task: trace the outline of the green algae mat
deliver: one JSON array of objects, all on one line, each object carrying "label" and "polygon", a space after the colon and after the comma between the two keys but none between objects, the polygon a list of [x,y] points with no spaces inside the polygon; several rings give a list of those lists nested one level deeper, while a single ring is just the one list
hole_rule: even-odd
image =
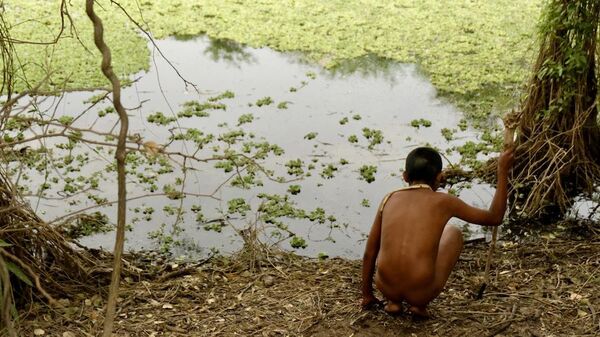
[{"label": "green algae mat", "polygon": [[[310,0],[262,0],[258,1],[220,0],[186,1],[180,0],[145,0],[122,2],[130,15],[157,38],[206,34],[215,38],[230,39],[256,47],[265,46],[281,51],[301,51],[310,60],[332,69],[342,62],[367,56],[375,56],[404,63],[417,63],[441,94],[452,99],[473,117],[484,117],[494,110],[500,111],[517,102],[521,87],[528,75],[535,45],[535,33],[542,0],[460,0],[450,1],[428,0],[340,0],[332,1]],[[92,45],[90,24],[80,3],[74,2],[68,7],[77,30],[66,28],[57,45],[17,45],[19,57],[29,83],[39,80],[50,67],[54,72],[52,83],[56,88],[66,83],[67,88],[76,89],[103,86],[105,82],[97,68],[99,58]],[[107,25],[107,42],[113,50],[115,68],[124,77],[146,69],[150,61],[147,42],[119,8],[108,1],[100,0],[99,13]],[[37,41],[51,41],[60,28],[59,0],[49,6],[47,1],[6,1],[4,17],[13,25],[13,38]]]}]

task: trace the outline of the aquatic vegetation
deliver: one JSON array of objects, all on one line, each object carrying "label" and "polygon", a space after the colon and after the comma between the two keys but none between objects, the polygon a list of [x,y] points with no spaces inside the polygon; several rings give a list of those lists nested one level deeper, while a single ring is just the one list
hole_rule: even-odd
[{"label": "aquatic vegetation", "polygon": [[358,137],[355,135],[351,135],[348,137],[348,141],[351,143],[358,143]]},{"label": "aquatic vegetation", "polygon": [[441,131],[442,136],[448,141],[450,141],[454,139],[454,134],[456,133],[456,129],[442,128]]},{"label": "aquatic vegetation", "polygon": [[486,155],[490,153],[495,151],[493,147],[488,144],[484,142],[467,141],[466,143],[460,146],[456,147],[456,151],[461,155],[461,164],[466,165],[472,168],[477,168],[482,164],[477,158],[480,153]]},{"label": "aquatic vegetation", "polygon": [[294,248],[303,248],[303,249],[307,247],[307,244],[304,238],[296,236],[293,236],[290,240],[290,245]]},{"label": "aquatic vegetation", "polygon": [[371,129],[366,127],[362,129],[363,133],[363,135],[369,142],[368,149],[373,149],[376,145],[381,144],[384,138],[381,130]]},{"label": "aquatic vegetation", "polygon": [[291,103],[287,101],[283,101],[279,103],[278,102],[277,108],[280,109],[288,109],[288,104]]},{"label": "aquatic vegetation", "polygon": [[148,115],[146,119],[149,123],[157,124],[158,125],[167,125],[177,120],[177,118],[175,117],[170,117],[166,116],[161,112],[156,112],[156,113]]},{"label": "aquatic vegetation", "polygon": [[182,104],[183,109],[176,116],[181,117],[189,118],[194,116],[197,117],[209,117],[207,110],[226,110],[226,105],[219,103],[210,103],[212,102],[201,103],[197,101],[188,101]]},{"label": "aquatic vegetation", "polygon": [[67,116],[66,115],[59,117],[58,120],[59,123],[67,126],[71,124],[74,119],[75,118],[71,116]]},{"label": "aquatic vegetation", "polygon": [[334,172],[338,170],[337,167],[332,164],[327,164],[324,168],[320,174],[322,178],[326,179],[330,179],[334,177]]},{"label": "aquatic vegetation", "polygon": [[377,171],[377,167],[376,166],[368,165],[363,165],[359,170],[361,179],[365,180],[369,183],[375,181],[375,175]]},{"label": "aquatic vegetation", "polygon": [[[417,63],[441,93],[454,99],[474,117],[484,117],[508,104],[512,94],[524,82],[531,59],[535,28],[542,0],[457,1],[447,2],[428,0],[416,2],[408,0],[359,1],[334,1],[304,0],[295,2],[267,0],[250,4],[234,0],[205,0],[201,4],[176,0],[149,0],[139,3],[145,22],[157,39],[172,36],[193,36],[205,33],[213,38],[235,41],[257,47],[266,46],[283,51],[302,51],[309,59],[334,69],[345,61],[371,55],[406,63]],[[24,45],[17,46],[28,79],[33,83],[42,78],[47,70],[40,64],[48,64],[55,73],[47,90],[57,89],[64,85],[69,88],[87,88],[107,85],[96,65],[97,55],[90,39],[81,38],[84,46],[67,31],[56,46]],[[102,0],[98,12],[109,28],[106,38],[112,50],[116,72],[124,77],[149,67],[149,51],[143,38],[115,6]],[[5,1],[6,17],[13,26],[12,37],[24,40],[51,41],[60,25],[58,2],[51,5],[44,1],[14,1]],[[80,37],[91,36],[91,27],[83,14],[83,6],[73,3],[68,6]],[[131,15],[141,22],[135,2],[122,2]],[[307,73],[309,79],[317,74]]]},{"label": "aquatic vegetation", "polygon": [[239,116],[238,121],[238,126],[240,126],[244,124],[251,123],[254,119],[254,115],[250,113],[246,114],[243,114]]},{"label": "aquatic vegetation", "polygon": [[235,166],[233,161],[229,160],[224,160],[226,161],[220,161],[215,164],[214,167],[217,168],[224,169],[222,170],[226,173],[232,172]]},{"label": "aquatic vegetation", "polygon": [[273,103],[274,102],[272,98],[270,97],[265,97],[258,100],[257,100],[255,104],[259,107],[261,107],[265,105],[269,105]]},{"label": "aquatic vegetation", "polygon": [[302,167],[305,165],[301,159],[297,159],[296,160],[292,160],[288,161],[285,165],[288,169],[287,172],[289,175],[300,176],[305,173]]},{"label": "aquatic vegetation", "polygon": [[116,113],[115,108],[111,106],[104,109],[98,111],[98,117],[104,117],[109,114]]},{"label": "aquatic vegetation", "polygon": [[[60,1],[49,2],[40,0],[28,1],[3,1],[4,18],[11,27],[11,37],[18,40],[37,42],[39,44],[14,44],[19,58],[22,73],[17,76],[16,89],[20,91],[28,87],[28,83],[33,85],[44,78],[48,72],[52,72],[48,82],[40,89],[50,92],[56,92],[65,88],[83,90],[100,87],[107,87],[108,83],[98,67],[99,53],[93,43],[92,27],[85,13],[83,3],[66,2],[76,30],[71,30],[67,26],[57,44],[45,44],[55,39],[59,32],[61,23],[60,8]],[[112,28],[105,31],[105,41],[111,48],[115,73],[123,79],[141,70],[148,70],[150,54],[145,40],[133,25],[127,23],[127,18],[119,14],[118,10],[107,1],[100,1],[103,5],[98,7],[96,12],[104,22],[105,26]]]},{"label": "aquatic vegetation", "polygon": [[468,124],[466,119],[462,118],[459,122],[458,126],[461,131],[466,131],[468,127]]},{"label": "aquatic vegetation", "polygon": [[315,139],[318,134],[317,132],[311,132],[307,134],[304,137],[304,139],[310,140]]},{"label": "aquatic vegetation", "polygon": [[251,3],[233,0],[206,0],[200,4],[175,0],[148,0],[140,4],[145,18],[157,38],[178,34],[196,35],[205,33],[212,37],[235,40],[255,47],[266,46],[283,51],[301,51],[306,53],[308,58],[333,69],[347,60],[371,55],[406,63],[417,63],[441,93],[456,99],[460,106],[470,112],[473,117],[484,117],[497,110],[501,110],[524,81],[531,59],[536,23],[539,16],[541,0],[458,1],[444,2],[433,0],[414,1],[406,0],[363,1],[359,0],[336,1],[303,0],[294,2],[270,0]]},{"label": "aquatic vegetation", "polygon": [[424,119],[420,118],[422,119],[415,119],[410,122],[410,125],[413,127],[418,128],[422,126],[425,127],[430,127],[432,124],[432,122],[428,120]]},{"label": "aquatic vegetation", "polygon": [[287,190],[290,194],[295,195],[299,194],[301,191],[301,186],[299,185],[290,185]]},{"label": "aquatic vegetation", "polygon": [[231,91],[228,90],[216,96],[208,98],[209,103],[210,102],[214,102],[219,101],[223,99],[231,99],[235,97],[235,94]]},{"label": "aquatic vegetation", "polygon": [[245,199],[241,198],[236,198],[228,201],[228,210],[229,214],[238,213],[243,216],[251,209],[250,205],[247,204]]},{"label": "aquatic vegetation", "polygon": [[343,117],[345,118],[342,118],[339,122],[340,125],[344,125],[348,123],[349,120],[348,117]]},{"label": "aquatic vegetation", "polygon": [[362,199],[361,204],[362,207],[370,207],[370,201],[367,199]]}]

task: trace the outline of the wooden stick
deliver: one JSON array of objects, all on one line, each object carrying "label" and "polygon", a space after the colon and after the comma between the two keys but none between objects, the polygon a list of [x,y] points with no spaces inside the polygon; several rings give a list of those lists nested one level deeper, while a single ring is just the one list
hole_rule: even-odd
[{"label": "wooden stick", "polygon": [[[494,252],[497,239],[498,226],[494,226],[492,232],[492,239],[489,248],[485,266],[484,279],[483,283],[480,288],[477,295],[477,299],[482,299],[485,290],[489,281],[489,277],[492,257]],[[515,134],[516,124],[514,118],[515,116],[513,112],[512,114],[507,114],[503,120],[505,126],[504,139],[504,149],[506,150],[511,148],[514,146],[515,138]]]},{"label": "wooden stick", "polygon": [[486,261],[484,276],[484,280],[478,292],[477,296],[478,300],[483,298],[483,294],[489,282],[489,276],[490,272],[491,262],[495,248],[497,237],[498,226],[494,226],[492,233],[492,240],[491,240]]}]

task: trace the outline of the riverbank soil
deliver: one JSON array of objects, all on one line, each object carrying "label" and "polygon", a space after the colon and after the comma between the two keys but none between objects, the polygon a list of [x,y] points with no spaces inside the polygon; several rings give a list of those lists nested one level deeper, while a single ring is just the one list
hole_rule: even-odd
[{"label": "riverbank soil", "polygon": [[[483,278],[487,246],[483,243],[469,244],[465,248],[444,292],[429,306],[434,318],[426,321],[415,321],[406,314],[391,318],[379,308],[364,312],[359,308],[360,262],[341,259],[309,259],[286,253],[270,253],[262,255],[242,253],[230,258],[212,258],[206,263],[188,266],[167,265],[160,277],[146,281],[135,282],[128,278],[123,282],[115,329],[115,336],[597,336],[600,332],[600,237],[596,234],[585,239],[548,236],[528,242],[499,242],[491,271],[490,281],[482,300],[475,299]],[[21,336],[33,336],[35,332],[49,336],[96,336],[101,329],[104,303],[99,295],[73,294],[73,298],[61,300],[63,308],[53,308],[37,303],[21,311],[19,327]]]}]

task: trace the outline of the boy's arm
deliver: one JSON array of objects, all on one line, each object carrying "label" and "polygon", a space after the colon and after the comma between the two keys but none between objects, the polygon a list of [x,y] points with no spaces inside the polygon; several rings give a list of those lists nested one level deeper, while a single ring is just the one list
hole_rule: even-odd
[{"label": "boy's arm", "polygon": [[375,266],[380,246],[381,227],[382,213],[380,209],[378,210],[369,234],[363,258],[362,279],[362,306],[366,308],[367,307],[378,302],[373,293],[372,283]]},{"label": "boy's arm", "polygon": [[468,222],[486,226],[498,226],[502,221],[507,206],[508,184],[508,172],[514,160],[514,156],[513,149],[508,149],[501,154],[498,161],[497,186],[490,208],[487,210],[476,208],[468,205],[458,198],[450,195],[450,208],[452,215]]}]

